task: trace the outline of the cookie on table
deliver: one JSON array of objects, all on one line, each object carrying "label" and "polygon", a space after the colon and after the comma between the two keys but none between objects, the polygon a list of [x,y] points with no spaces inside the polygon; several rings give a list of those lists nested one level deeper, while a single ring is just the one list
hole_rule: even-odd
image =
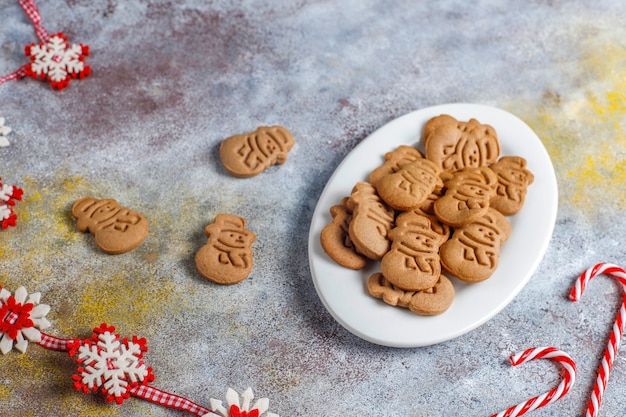
[{"label": "cookie on table", "polygon": [[221,142],[219,151],[221,162],[227,171],[234,176],[241,178],[254,177],[272,166],[285,163],[289,152],[295,144],[292,134],[282,126],[267,127],[263,126],[253,132],[232,136]]},{"label": "cookie on table", "polygon": [[436,217],[419,211],[402,212],[396,219],[395,226],[388,234],[392,242],[391,248],[383,257],[381,261],[381,272],[390,283],[401,289],[409,291],[420,291],[433,287],[441,274],[441,266],[439,254],[439,248],[450,237],[450,228],[438,221]]},{"label": "cookie on table", "polygon": [[412,210],[418,207],[427,200],[432,193],[443,185],[442,181],[439,175],[440,171],[436,164],[424,158],[421,158],[402,166],[398,171],[384,176],[377,183],[376,189],[381,199],[394,209],[401,211],[405,211]]},{"label": "cookie on table", "polygon": [[439,220],[453,227],[461,227],[482,217],[490,207],[490,199],[495,195],[499,177],[488,167],[482,167],[474,168],[468,167],[450,174],[445,180],[445,194],[433,204],[434,212]]},{"label": "cookie on table", "polygon": [[375,188],[370,184],[366,182],[358,182],[354,187],[350,196],[346,204],[347,208],[352,211],[352,218],[349,225],[349,236],[357,251],[368,258],[374,260],[380,260],[389,249],[390,245],[388,234],[394,224],[394,218],[395,214],[394,210],[384,203],[377,194]]},{"label": "cookie on table", "polygon": [[349,226],[352,219],[352,213],[347,206],[348,196],[342,199],[341,203],[330,208],[330,213],[333,219],[332,222],[325,226],[321,233],[320,238],[321,245],[326,254],[332,259],[340,265],[351,269],[358,270],[364,268],[368,263],[369,259],[358,253],[349,236]]},{"label": "cookie on table", "polygon": [[479,219],[461,228],[455,229],[451,238],[442,245],[439,252],[442,267],[451,274],[466,282],[480,282],[490,277],[497,268],[502,244],[507,240],[511,232],[510,224],[505,216],[493,208],[489,208],[486,214]]},{"label": "cookie on table", "polygon": [[534,180],[534,176],[526,167],[526,160],[518,156],[503,156],[494,164],[490,165],[491,170],[497,175],[498,181],[495,194],[490,200],[490,206],[506,215],[511,215],[517,213],[523,206],[528,187]]},{"label": "cookie on table", "polygon": [[246,228],[246,220],[236,215],[222,213],[216,216],[214,223],[207,225],[205,229],[205,234],[208,238],[206,244],[195,254],[195,263],[198,271],[206,278],[215,283],[222,284],[235,284],[248,277],[253,266],[253,255],[251,246],[256,239],[256,235]]},{"label": "cookie on table", "polygon": [[397,172],[402,167],[407,164],[423,157],[420,151],[415,147],[404,145],[400,145],[396,150],[386,153],[384,157],[385,161],[382,165],[370,172],[369,181],[375,188],[379,180],[386,175]]},{"label": "cookie on table", "polygon": [[475,119],[471,119],[467,122],[460,122],[450,116],[440,117],[436,124],[434,120],[427,122],[423,134],[427,136],[424,140],[426,158],[436,163],[442,171],[456,171],[468,167],[476,167],[485,166],[495,162],[499,158],[500,149],[497,134],[493,126],[482,124]]},{"label": "cookie on table", "polygon": [[444,275],[440,275],[438,279],[432,287],[421,291],[408,291],[397,288],[386,279],[382,273],[376,273],[371,275],[367,282],[368,292],[374,297],[380,299],[387,304],[408,309],[416,314],[424,316],[431,316],[441,314],[447,310],[453,302],[455,295],[455,290],[450,280]]},{"label": "cookie on table", "polygon": [[113,254],[119,254],[133,250],[143,242],[148,233],[148,222],[143,215],[132,210],[121,206],[113,199],[98,199],[86,197],[76,201],[71,210],[73,217],[77,219],[77,227],[79,231],[93,233],[97,246],[106,253]]}]

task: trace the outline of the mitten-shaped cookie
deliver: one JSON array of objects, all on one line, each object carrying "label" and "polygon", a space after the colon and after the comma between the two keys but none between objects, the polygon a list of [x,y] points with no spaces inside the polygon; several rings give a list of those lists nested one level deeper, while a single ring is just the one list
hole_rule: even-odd
[{"label": "mitten-shaped cookie", "polygon": [[196,253],[195,261],[198,271],[206,278],[213,282],[220,284],[233,284],[244,280],[250,273],[253,266],[252,245],[257,236],[245,227],[246,223],[244,219],[238,216],[230,214],[218,214],[213,223],[206,226],[205,233],[208,239],[206,244]]},{"label": "mitten-shaped cookie", "polygon": [[439,278],[441,271],[439,248],[449,237],[449,227],[441,223],[433,216],[416,211],[403,212],[397,217],[394,228],[389,232],[389,236],[392,241],[391,248],[383,257],[381,261],[381,272],[390,283],[399,288],[410,291],[418,291],[433,287]]},{"label": "mitten-shaped cookie", "polygon": [[376,260],[380,260],[389,249],[390,243],[387,235],[393,226],[395,212],[383,202],[378,196],[374,187],[370,184],[366,182],[358,182],[353,189],[350,197],[347,202],[347,208],[352,211],[352,219],[349,225],[349,235],[358,252],[371,259]]},{"label": "mitten-shaped cookie", "polygon": [[496,174],[489,167],[480,167],[478,168],[465,168],[452,174],[445,181],[446,190],[444,195],[435,202],[433,206],[434,212],[439,220],[453,227],[461,227],[478,219],[486,213],[489,207],[490,200],[494,194],[498,181]]},{"label": "mitten-shaped cookie", "polygon": [[295,142],[290,132],[280,125],[271,127],[260,127],[254,132],[233,136],[226,139],[220,144],[220,158],[226,170],[236,177],[245,178],[257,175],[273,165],[283,164],[287,159],[288,154]]},{"label": "mitten-shaped cookie", "polygon": [[534,176],[526,167],[526,161],[524,158],[515,156],[507,156],[499,159],[497,163],[491,165],[490,167],[498,177],[498,182],[495,193],[490,200],[490,206],[506,215],[511,215],[516,213],[520,210],[524,203],[528,185],[534,181]]},{"label": "mitten-shaped cookie", "polygon": [[321,233],[320,238],[321,245],[324,251],[336,262],[344,267],[356,270],[364,268],[368,262],[368,258],[358,253],[349,236],[349,225],[352,219],[352,212],[348,209],[347,204],[348,197],[342,199],[340,204],[331,207],[330,212],[333,219],[332,222],[325,226]]},{"label": "mitten-shaped cookie", "polygon": [[497,161],[500,152],[499,143],[495,129],[489,125],[479,123],[476,119],[472,119],[466,123],[457,121],[449,116],[432,129],[425,140],[425,152],[426,158],[435,162],[443,171],[454,171],[469,167],[486,166]]},{"label": "mitten-shaped cookie", "polygon": [[397,210],[406,211],[414,209],[420,206],[432,194],[434,190],[443,185],[439,176],[440,170],[434,163],[426,159],[422,158],[401,167],[398,171],[387,175],[381,178],[378,182],[376,188],[379,195],[388,205]]},{"label": "mitten-shaped cookie", "polygon": [[423,157],[417,148],[405,145],[401,145],[395,150],[385,154],[385,163],[372,171],[369,177],[369,182],[375,187],[381,178],[387,175],[398,171],[402,167],[407,164]]},{"label": "mitten-shaped cookie", "polygon": [[101,250],[110,254],[119,254],[132,250],[141,244],[147,235],[148,231],[148,223],[145,217],[139,213],[121,206],[113,199],[106,199],[100,200],[92,198],[82,198],[75,202],[72,208],[72,214],[77,220],[77,229],[82,232],[88,231],[94,235],[96,243]]},{"label": "mitten-shaped cookie", "polygon": [[495,209],[490,208],[485,215],[476,221],[454,231],[452,237],[440,247],[440,252],[441,263],[444,269],[463,281],[474,282],[482,281],[490,277],[497,267],[500,255],[500,248],[502,244],[509,236],[511,232],[511,227],[506,217]]},{"label": "mitten-shaped cookie", "polygon": [[397,288],[386,279],[382,273],[376,273],[369,277],[367,285],[368,291],[373,297],[378,298],[390,305],[407,308],[414,313],[419,315],[428,316],[441,314],[447,310],[453,302],[455,294],[454,288],[450,280],[444,275],[440,275],[434,286],[422,291],[407,291]]}]

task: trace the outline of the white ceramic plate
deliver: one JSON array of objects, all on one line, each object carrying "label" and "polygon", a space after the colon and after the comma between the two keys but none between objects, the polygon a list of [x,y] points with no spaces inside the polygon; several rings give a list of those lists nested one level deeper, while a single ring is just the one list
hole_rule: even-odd
[{"label": "white ceramic plate", "polygon": [[[415,111],[392,121],[370,135],[351,151],[338,167],[324,188],[315,210],[309,233],[309,259],[312,276],[317,293],[327,309],[338,322],[352,333],[373,343],[394,347],[415,347],[431,345],[449,340],[469,332],[487,321],[500,311],[515,297],[528,281],[538,266],[548,246],[554,228],[558,202],[557,182],[550,158],[540,139],[525,123],[515,116],[501,109],[475,104],[447,104]],[[356,181],[366,181],[371,171],[383,163],[384,154],[403,144],[416,146],[423,151],[420,135],[424,124],[431,118],[441,114],[448,114],[464,122],[474,117],[482,123],[491,125],[497,130],[502,155],[521,156],[527,160],[527,168],[534,174],[535,180],[529,187],[524,207],[515,215],[509,217],[513,232],[501,249],[501,256],[497,270],[488,280],[474,284],[466,284],[452,277],[456,293],[453,305],[439,316],[422,317],[402,308],[390,306],[368,294],[366,285],[368,277],[380,268],[376,262],[364,270],[355,271],[339,266],[324,253],[320,243],[320,234],[324,226],[331,222],[330,207],[349,195]]]}]

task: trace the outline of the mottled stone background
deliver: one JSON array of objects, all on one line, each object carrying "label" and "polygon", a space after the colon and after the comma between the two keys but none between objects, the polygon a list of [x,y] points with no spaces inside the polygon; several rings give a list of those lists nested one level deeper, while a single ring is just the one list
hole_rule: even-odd
[{"label": "mottled stone background", "polygon": [[[0,85],[0,114],[12,129],[9,148],[0,149],[0,174],[4,182],[24,187],[26,199],[18,205],[19,227],[0,231],[0,286],[42,292],[42,302],[50,304],[51,335],[85,337],[104,320],[124,335],[146,336],[149,348],[145,358],[156,374],[154,385],[208,406],[209,398],[223,399],[226,388],[253,388],[257,396],[270,398],[270,410],[283,416],[488,416],[553,387],[559,380],[559,367],[543,360],[511,368],[507,356],[528,347],[554,345],[572,354],[579,367],[577,384],[563,400],[532,413],[536,416],[581,416],[621,297],[621,289],[612,278],[594,279],[580,303],[571,303],[566,296],[577,275],[600,260],[626,265],[626,131],[626,4],[622,1],[390,1],[360,0],[332,1],[69,0],[38,2],[48,32],[63,31],[72,41],[90,45],[92,76],[60,92],[30,78]],[[473,332],[440,345],[413,349],[389,349],[358,339],[334,321],[318,299],[310,276],[307,254],[308,226],[322,188],[341,160],[368,134],[398,116],[427,106],[460,101],[492,105],[516,114],[537,131],[553,161],[560,191],[557,224],[546,257],[524,290],[497,316]],[[24,355],[15,351],[0,358],[0,415],[15,416],[181,416],[186,414],[134,399],[116,407],[97,396],[78,393],[72,387],[73,359],[32,345]],[[196,273],[192,257],[205,240],[203,229],[221,211],[243,216],[258,237],[254,247],[256,264],[249,279],[235,286],[214,286]],[[84,196],[112,197],[146,215],[152,231],[141,246],[128,254],[109,256],[96,250],[92,237],[77,232],[69,210],[74,200]],[[292,130],[297,142],[285,165],[245,181],[229,176],[219,163],[217,148],[224,137],[278,123]],[[8,74],[27,62],[22,48],[38,39],[16,0],[0,0],[0,74]],[[600,416],[623,417],[626,413],[626,352],[619,352]]]}]

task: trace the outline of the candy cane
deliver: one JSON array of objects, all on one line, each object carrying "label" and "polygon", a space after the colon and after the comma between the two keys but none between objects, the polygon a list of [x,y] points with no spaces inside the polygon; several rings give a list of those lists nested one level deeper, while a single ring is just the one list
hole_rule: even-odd
[{"label": "candy cane", "polygon": [[531,360],[544,358],[560,362],[566,371],[565,376],[557,386],[545,394],[531,398],[522,403],[511,407],[506,410],[490,417],[511,417],[520,416],[528,412],[549,404],[563,397],[570,389],[574,383],[576,376],[576,364],[568,354],[554,347],[544,347],[540,348],[531,348],[510,357],[511,364],[515,366]]},{"label": "candy cane", "polygon": [[575,284],[570,293],[570,299],[573,301],[578,301],[584,291],[588,282],[597,275],[602,274],[610,275],[618,279],[622,286],[624,292],[623,297],[623,301],[615,320],[603,358],[599,367],[595,385],[590,397],[587,408],[586,417],[596,417],[598,413],[614,360],[619,348],[624,329],[624,324],[626,317],[626,272],[622,267],[607,263],[599,263],[585,271],[578,279]]}]

